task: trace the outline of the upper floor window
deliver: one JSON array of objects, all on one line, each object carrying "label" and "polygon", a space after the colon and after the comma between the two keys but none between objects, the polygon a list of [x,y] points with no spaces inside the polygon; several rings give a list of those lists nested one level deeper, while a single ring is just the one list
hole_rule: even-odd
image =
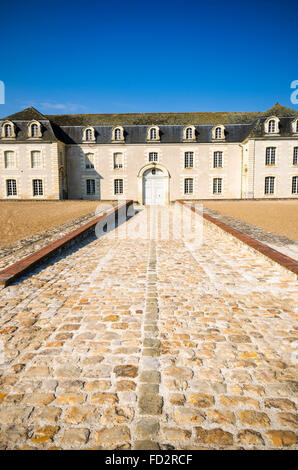
[{"label": "upper floor window", "polygon": [[115,195],[119,194],[123,194],[123,179],[115,179],[114,182],[114,193]]},{"label": "upper floor window", "polygon": [[275,134],[279,132],[279,118],[274,116],[267,118],[264,125],[265,127],[265,133],[268,133]]},{"label": "upper floor window", "polygon": [[265,177],[265,184],[264,193],[267,194],[274,194],[275,178],[276,177],[268,176],[270,177]]},{"label": "upper floor window", "polygon": [[6,184],[7,196],[16,196],[17,194],[17,189],[16,180],[14,179],[8,179],[7,181],[6,179]]},{"label": "upper floor window", "polygon": [[121,142],[124,141],[124,130],[121,126],[117,126],[119,127],[114,128],[112,132],[112,139],[113,141],[117,141]]},{"label": "upper floor window", "polygon": [[155,141],[159,141],[160,139],[159,132],[159,128],[157,126],[153,126],[148,129],[147,138],[147,140]]},{"label": "upper floor window", "polygon": [[14,152],[12,151],[6,151],[4,154],[4,164],[5,168],[14,168],[15,166],[15,159]]},{"label": "upper floor window", "polygon": [[32,151],[31,154],[31,168],[38,168],[42,167],[41,155],[40,151]]},{"label": "upper floor window", "polygon": [[95,132],[94,128],[89,126],[83,129],[83,141],[90,142],[90,141],[93,142],[95,141]]},{"label": "upper floor window", "polygon": [[93,169],[94,167],[94,155],[91,153],[87,153],[85,156],[85,163],[86,169]]},{"label": "upper floor window", "polygon": [[223,125],[219,125],[214,127],[213,126],[212,133],[212,139],[215,140],[224,140],[225,138],[225,127]]},{"label": "upper floor window", "polygon": [[184,167],[187,168],[193,168],[194,159],[193,158],[193,152],[185,152],[184,159]]},{"label": "upper floor window", "polygon": [[43,195],[43,181],[40,179],[33,179],[33,196],[39,196]]},{"label": "upper floor window", "polygon": [[150,152],[149,155],[149,162],[158,162],[158,153],[156,152]]},{"label": "upper floor window", "polygon": [[123,167],[123,154],[121,153],[114,153],[114,169],[122,169]]},{"label": "upper floor window", "polygon": [[298,176],[294,176],[292,179],[292,194],[298,194]]},{"label": "upper floor window", "polygon": [[294,147],[293,154],[293,165],[297,165],[298,163],[298,147]]},{"label": "upper floor window", "polygon": [[89,195],[94,195],[95,193],[95,180],[93,179],[87,179],[86,182],[86,194]]},{"label": "upper floor window", "polygon": [[267,147],[266,149],[266,153],[265,164],[268,165],[275,165],[276,148],[274,147]]},{"label": "upper floor window", "polygon": [[1,136],[3,138],[14,138],[15,136],[15,128],[14,124],[10,121],[9,121],[2,123]]},{"label": "upper floor window", "polygon": [[293,120],[292,123],[292,132],[296,134],[298,133],[298,118],[297,118]]},{"label": "upper floor window", "polygon": [[213,167],[216,168],[220,168],[224,165],[222,163],[223,159],[222,158],[223,152],[219,151],[215,151],[217,152],[214,152],[213,161]]},{"label": "upper floor window", "polygon": [[28,137],[31,138],[40,138],[42,135],[41,130],[41,126],[39,122],[35,121],[30,123],[29,122],[28,129]]},{"label": "upper floor window", "polygon": [[183,140],[195,140],[195,127],[193,126],[188,126],[183,129]]},{"label": "upper floor window", "polygon": [[221,194],[222,192],[222,178],[214,178],[213,181],[213,194]]},{"label": "upper floor window", "polygon": [[193,194],[193,178],[185,178],[184,181],[184,194]]}]

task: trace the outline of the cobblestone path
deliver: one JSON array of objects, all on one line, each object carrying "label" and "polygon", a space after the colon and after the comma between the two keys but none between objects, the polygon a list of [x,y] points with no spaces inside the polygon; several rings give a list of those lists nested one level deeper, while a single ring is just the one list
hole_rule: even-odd
[{"label": "cobblestone path", "polygon": [[[20,282],[1,291],[0,364],[0,449],[147,449],[258,449],[297,448],[295,431],[297,424],[295,397],[297,374],[297,335],[297,282],[289,274],[205,221],[202,246],[191,245],[187,240],[175,238],[168,240],[159,235],[157,221],[166,219],[171,208],[152,208],[150,220],[155,220],[151,236],[136,238],[116,238],[122,229],[145,227],[150,210],[144,209],[122,226],[87,244],[83,243]],[[172,220],[170,234],[178,233],[180,228]]]}]

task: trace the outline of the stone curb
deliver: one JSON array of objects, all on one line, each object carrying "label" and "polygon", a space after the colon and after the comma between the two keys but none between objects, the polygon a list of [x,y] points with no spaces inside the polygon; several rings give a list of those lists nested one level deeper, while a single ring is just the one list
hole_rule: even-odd
[{"label": "stone curb", "polygon": [[30,269],[54,254],[56,254],[63,249],[67,249],[76,242],[87,237],[91,232],[95,230],[95,227],[99,221],[112,215],[113,214],[117,215],[120,208],[126,207],[126,209],[132,205],[133,201],[129,200],[121,203],[105,212],[99,217],[93,219],[77,229],[54,241],[35,252],[25,257],[4,269],[0,271],[0,288],[3,288],[12,283],[14,280],[22,275]]},{"label": "stone curb", "polygon": [[285,255],[263,243],[244,233],[207,214],[203,213],[193,206],[187,204],[184,200],[180,200],[176,201],[186,206],[191,210],[196,213],[200,215],[206,220],[214,224],[229,234],[233,236],[239,240],[263,255],[267,257],[289,271],[295,274],[298,279],[298,262],[292,258]]}]

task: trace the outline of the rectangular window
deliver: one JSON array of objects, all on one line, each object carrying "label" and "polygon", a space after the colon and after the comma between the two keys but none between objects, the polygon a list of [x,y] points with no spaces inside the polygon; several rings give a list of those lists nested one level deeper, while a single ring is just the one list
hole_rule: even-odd
[{"label": "rectangular window", "polygon": [[85,155],[85,159],[86,169],[93,169],[94,167],[94,155],[91,153],[89,153]]},{"label": "rectangular window", "polygon": [[292,194],[298,194],[298,176],[294,176],[292,179]]},{"label": "rectangular window", "polygon": [[293,165],[297,165],[298,163],[298,147],[294,147],[293,154]]},{"label": "rectangular window", "polygon": [[276,148],[274,147],[267,147],[266,150],[266,159],[265,164],[268,165],[275,165],[275,160]]},{"label": "rectangular window", "polygon": [[149,155],[149,162],[158,162],[158,153],[156,152],[150,152]]},{"label": "rectangular window", "polygon": [[193,152],[185,152],[184,167],[187,168],[193,168]]},{"label": "rectangular window", "polygon": [[222,166],[222,156],[223,152],[219,151],[215,152],[214,151],[213,166],[215,168],[221,168]]},{"label": "rectangular window", "polygon": [[10,179],[6,181],[7,191],[7,196],[15,196],[17,195],[17,191],[16,180],[12,179]]},{"label": "rectangular window", "polygon": [[114,153],[114,169],[119,169],[123,168],[123,154],[121,153]]},{"label": "rectangular window", "polygon": [[265,194],[274,194],[274,188],[275,178],[273,177],[265,177]]},{"label": "rectangular window", "polygon": [[33,182],[33,196],[39,196],[43,195],[43,181],[40,179],[34,179]]},{"label": "rectangular window", "polygon": [[86,191],[87,195],[94,195],[95,193],[95,180],[93,179],[87,179],[86,182]]},{"label": "rectangular window", "polygon": [[38,151],[32,151],[31,154],[31,168],[40,168],[42,166],[41,163],[41,153]]},{"label": "rectangular window", "polygon": [[193,194],[193,179],[191,178],[188,178],[184,179],[184,194]]},{"label": "rectangular window", "polygon": [[119,194],[123,194],[123,179],[115,179],[114,182],[114,193],[115,195]]},{"label": "rectangular window", "polygon": [[5,164],[5,168],[11,168],[15,167],[15,165],[14,152],[10,151],[6,151],[4,155]]},{"label": "rectangular window", "polygon": [[222,178],[214,178],[213,181],[213,194],[221,194],[222,192]]}]

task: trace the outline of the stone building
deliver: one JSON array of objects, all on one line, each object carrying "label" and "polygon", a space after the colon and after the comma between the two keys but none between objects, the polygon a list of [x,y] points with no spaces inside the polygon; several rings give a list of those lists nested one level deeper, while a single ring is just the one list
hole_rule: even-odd
[{"label": "stone building", "polygon": [[165,204],[178,199],[193,199],[298,198],[298,112],[277,104],[265,112],[212,112],[178,113],[114,114],[44,115],[32,107],[0,120],[0,199],[89,199],[104,200],[129,199],[147,204]]}]

